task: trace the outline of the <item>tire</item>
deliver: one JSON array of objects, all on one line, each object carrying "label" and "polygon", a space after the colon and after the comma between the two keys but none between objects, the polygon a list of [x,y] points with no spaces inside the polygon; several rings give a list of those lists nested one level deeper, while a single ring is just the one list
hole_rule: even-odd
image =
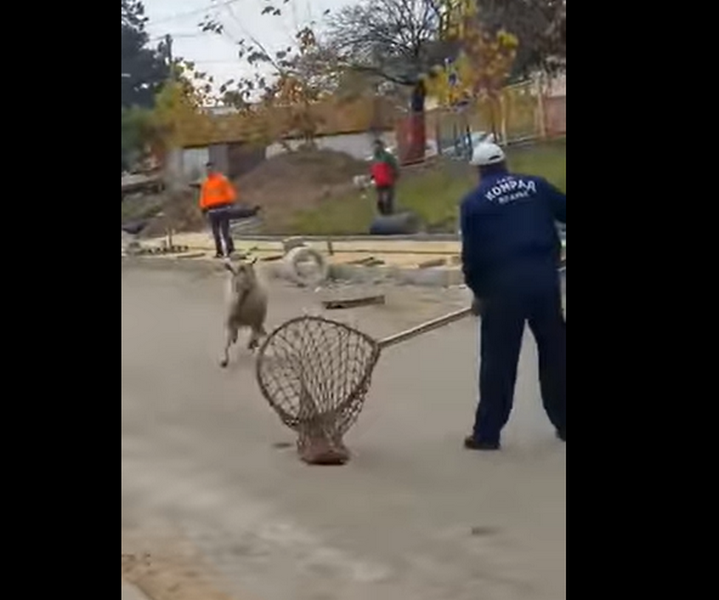
[{"label": "tire", "polygon": [[[323,255],[314,249],[309,247],[294,247],[283,258],[284,273],[286,278],[292,281],[302,287],[313,285],[318,285],[325,281],[329,274],[329,267]],[[309,260],[315,261],[316,267],[313,272],[308,272],[301,264]]]},{"label": "tire", "polygon": [[369,233],[372,235],[406,235],[416,233],[420,231],[421,223],[419,217],[415,214],[411,212],[405,212],[392,215],[383,215],[377,216],[371,224]]},{"label": "tire", "polygon": [[126,223],[122,225],[122,231],[128,234],[133,235],[138,235],[149,223],[149,219],[143,219]]}]

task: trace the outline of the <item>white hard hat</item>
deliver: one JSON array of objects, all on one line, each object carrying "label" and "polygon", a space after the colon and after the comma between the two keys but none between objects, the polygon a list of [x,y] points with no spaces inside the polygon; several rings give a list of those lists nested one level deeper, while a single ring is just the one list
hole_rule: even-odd
[{"label": "white hard hat", "polygon": [[500,146],[490,142],[481,142],[474,147],[472,156],[470,161],[470,165],[477,166],[486,166],[503,162],[505,161],[505,155]]}]

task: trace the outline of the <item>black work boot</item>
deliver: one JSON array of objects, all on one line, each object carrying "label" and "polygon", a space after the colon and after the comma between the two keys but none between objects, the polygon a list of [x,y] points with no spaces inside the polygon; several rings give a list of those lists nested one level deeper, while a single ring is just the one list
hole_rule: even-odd
[{"label": "black work boot", "polygon": [[500,445],[499,442],[493,442],[477,440],[474,436],[467,436],[464,441],[464,447],[467,449],[483,451],[495,451],[500,449]]},{"label": "black work boot", "polygon": [[566,430],[557,430],[556,433],[556,437],[563,442],[566,442]]}]

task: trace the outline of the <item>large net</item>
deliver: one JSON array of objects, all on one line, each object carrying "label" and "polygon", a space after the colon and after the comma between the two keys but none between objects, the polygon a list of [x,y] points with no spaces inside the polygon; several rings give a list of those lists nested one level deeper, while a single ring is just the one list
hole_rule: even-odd
[{"label": "large net", "polygon": [[472,307],[467,307],[426,322],[378,341],[348,325],[317,316],[304,316],[291,319],[276,329],[267,337],[260,350],[256,368],[257,380],[263,395],[285,424],[298,432],[298,450],[302,459],[311,464],[342,464],[349,459],[349,454],[342,441],[342,436],[356,420],[363,406],[369,387],[373,370],[383,349],[392,346],[451,323],[472,314]]},{"label": "large net", "polygon": [[285,424],[299,433],[298,448],[301,453],[346,453],[341,437],[356,420],[361,410],[370,384],[372,371],[380,355],[380,346],[373,338],[345,324],[316,316],[302,316],[290,320],[272,332],[265,341],[259,353],[257,364],[257,378],[262,394]]}]

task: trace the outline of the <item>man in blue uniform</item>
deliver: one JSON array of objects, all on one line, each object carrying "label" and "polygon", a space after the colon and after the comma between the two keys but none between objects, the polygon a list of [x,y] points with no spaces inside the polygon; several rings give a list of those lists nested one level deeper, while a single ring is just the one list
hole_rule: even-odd
[{"label": "man in blue uniform", "polygon": [[500,435],[511,414],[518,363],[525,323],[529,324],[538,348],[540,385],[543,405],[559,439],[566,442],[566,323],[563,315],[558,267],[561,254],[561,244],[555,222],[566,223],[566,196],[542,178],[508,173],[504,151],[495,144],[483,143],[474,148],[471,164],[479,167],[480,185],[464,199],[461,206],[462,262],[466,283],[474,294],[476,312],[481,315],[481,337],[479,391],[480,396],[472,435],[465,439],[465,448],[480,450],[499,450]]}]

